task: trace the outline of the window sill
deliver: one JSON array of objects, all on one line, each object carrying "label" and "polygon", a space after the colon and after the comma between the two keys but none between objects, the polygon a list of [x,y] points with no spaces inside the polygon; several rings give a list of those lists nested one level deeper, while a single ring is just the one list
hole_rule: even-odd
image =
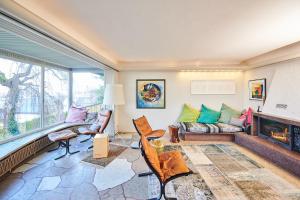
[{"label": "window sill", "polygon": [[20,149],[30,143],[40,138],[45,136],[52,132],[57,131],[68,128],[81,125],[88,125],[85,123],[64,123],[53,127],[37,132],[20,138],[10,141],[6,143],[0,144],[0,150],[1,148],[0,155],[0,160],[4,159],[4,158]]}]

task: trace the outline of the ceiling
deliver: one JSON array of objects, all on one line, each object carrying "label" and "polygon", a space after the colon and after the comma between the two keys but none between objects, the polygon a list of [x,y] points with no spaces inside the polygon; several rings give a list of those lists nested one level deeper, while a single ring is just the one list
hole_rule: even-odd
[{"label": "ceiling", "polygon": [[281,47],[300,41],[300,0],[294,0],[172,0],[88,0],[84,1],[80,0],[13,0],[23,7],[88,47],[104,57],[117,63],[118,68],[122,70],[131,69],[171,68],[186,67],[221,67],[242,68],[244,61]]}]

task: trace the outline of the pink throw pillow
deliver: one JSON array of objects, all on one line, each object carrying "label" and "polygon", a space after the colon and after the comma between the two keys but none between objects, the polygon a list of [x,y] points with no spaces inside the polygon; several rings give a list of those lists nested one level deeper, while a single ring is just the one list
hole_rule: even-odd
[{"label": "pink throw pillow", "polygon": [[79,108],[72,106],[71,106],[68,112],[68,114],[66,118],[65,122],[70,123],[83,123],[86,118],[87,114],[87,110],[84,108]]},{"label": "pink throw pillow", "polygon": [[253,112],[252,108],[249,107],[248,111],[246,112],[248,112],[247,115],[247,124],[252,124]]},{"label": "pink throw pillow", "polygon": [[243,113],[239,118],[239,119],[244,120],[245,120],[245,125],[249,125],[252,124],[253,111],[249,106],[248,110]]}]

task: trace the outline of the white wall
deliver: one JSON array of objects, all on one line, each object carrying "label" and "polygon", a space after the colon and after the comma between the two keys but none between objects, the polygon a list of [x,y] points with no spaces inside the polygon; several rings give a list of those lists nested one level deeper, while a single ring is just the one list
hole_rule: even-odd
[{"label": "white wall", "polygon": [[270,88],[273,78],[274,73],[276,69],[277,68],[273,66],[275,65],[271,65],[269,66],[259,68],[255,68],[255,69],[244,72],[244,92],[245,90],[244,94],[243,99],[244,97],[244,102],[243,107],[245,108],[250,107],[254,109],[256,111],[258,106],[262,107],[263,105],[263,101],[251,100],[249,98],[249,93],[248,84],[249,80],[261,79],[266,78],[266,88],[267,86],[266,94],[268,98],[269,87]]},{"label": "white wall", "polygon": [[[159,128],[166,129],[168,125],[174,123],[178,117],[184,103],[188,103],[199,109],[202,103],[214,109],[219,110],[223,102],[237,109],[243,109],[243,72],[169,72],[131,71],[129,72],[119,72],[119,81],[124,85],[125,105],[119,107],[119,116],[118,131],[135,131],[132,123],[132,119],[143,115],[147,116],[149,122],[153,127],[154,129]],[[166,109],[136,109],[136,79],[166,79]],[[190,95],[190,81],[193,80],[215,80],[213,79],[222,80],[230,79],[236,81],[237,91],[235,95]]]},{"label": "white wall", "polygon": [[[278,63],[259,68],[245,72],[245,80],[244,82],[246,91],[247,85],[248,80],[260,78],[267,78],[267,98],[264,106],[261,102],[248,100],[248,95],[244,95],[244,106],[250,106],[256,109],[258,105],[263,106],[263,112],[289,118],[300,119],[300,88],[299,90],[300,82],[300,59],[295,59],[287,61]],[[276,108],[276,104],[286,104],[288,105],[287,109]]]}]

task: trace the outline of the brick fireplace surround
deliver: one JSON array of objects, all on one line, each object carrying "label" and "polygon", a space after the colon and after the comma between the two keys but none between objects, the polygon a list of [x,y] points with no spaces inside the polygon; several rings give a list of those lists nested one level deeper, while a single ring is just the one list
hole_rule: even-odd
[{"label": "brick fireplace surround", "polygon": [[273,141],[259,136],[261,131],[260,124],[260,120],[263,119],[274,120],[274,121],[287,124],[290,127],[289,130],[291,138],[290,144],[292,146],[294,142],[293,139],[294,134],[292,131],[293,127],[297,127],[300,126],[300,122],[293,120],[285,118],[278,117],[270,115],[255,113],[254,115],[251,135],[243,134],[244,133],[239,133],[235,135],[235,141],[236,143],[249,149],[261,156],[271,161],[286,170],[291,172],[300,177],[300,153],[295,151],[291,148],[289,149],[282,146]]}]

